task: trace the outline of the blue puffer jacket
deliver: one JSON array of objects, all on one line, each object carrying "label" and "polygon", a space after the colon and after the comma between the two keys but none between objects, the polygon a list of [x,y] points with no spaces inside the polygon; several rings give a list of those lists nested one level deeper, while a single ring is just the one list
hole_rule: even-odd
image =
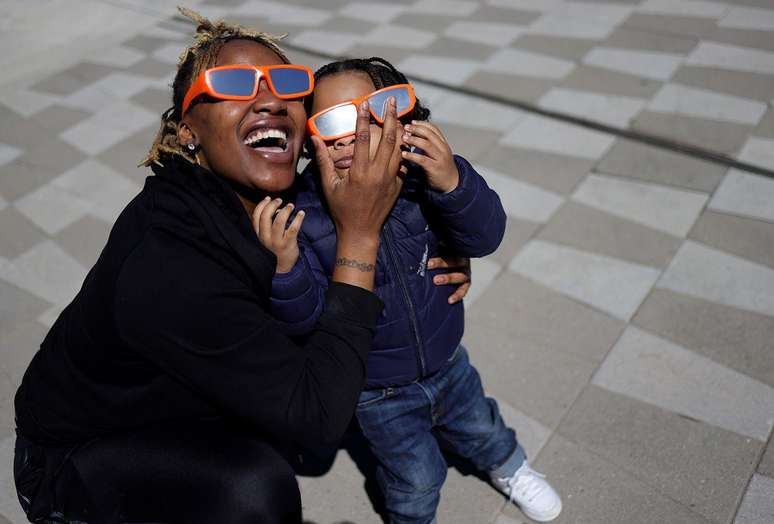
[{"label": "blue puffer jacket", "polygon": [[[464,158],[454,155],[460,178],[458,187],[446,195],[429,189],[421,172],[407,175],[401,194],[383,227],[375,277],[375,292],[386,305],[378,322],[372,350],[367,363],[367,389],[401,385],[435,373],[451,355],[461,340],[464,328],[464,310],[461,302],[449,306],[447,299],[457,286],[437,286],[431,281],[437,270],[426,270],[426,261],[437,254],[440,241],[453,253],[460,256],[481,257],[493,252],[502,240],[506,218],[499,197]],[[324,303],[324,293],[334,269],[336,246],[335,227],[322,202],[322,193],[314,170],[308,168],[299,178],[296,209],[305,211],[306,215],[299,237],[301,256],[291,272],[275,275],[272,285],[271,306],[274,314],[288,334],[300,335],[310,331],[320,314]]]}]

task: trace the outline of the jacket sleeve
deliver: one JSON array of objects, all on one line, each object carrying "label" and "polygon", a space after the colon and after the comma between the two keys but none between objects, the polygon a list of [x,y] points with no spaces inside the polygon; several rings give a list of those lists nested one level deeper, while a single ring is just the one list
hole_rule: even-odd
[{"label": "jacket sleeve", "polygon": [[[206,403],[226,415],[236,417],[270,435],[308,445],[337,441],[347,428],[364,382],[366,360],[382,303],[375,295],[360,288],[333,282],[327,292],[322,311],[305,345],[298,345],[283,334],[267,310],[268,299],[219,260],[165,231],[151,231],[124,263],[118,279],[113,313],[118,333],[129,348],[156,364],[169,377],[185,385]],[[274,270],[266,264],[266,273]]]},{"label": "jacket sleeve", "polygon": [[435,226],[441,237],[453,253],[460,256],[475,257],[482,257],[495,251],[502,240],[505,231],[506,215],[499,197],[496,192],[489,187],[483,177],[462,157],[453,155],[459,174],[459,184],[453,191],[444,194],[431,189],[427,189],[427,198],[438,221]]},{"label": "jacket sleeve", "polygon": [[275,273],[272,282],[270,306],[272,314],[285,334],[294,336],[307,334],[311,331],[322,313],[325,300],[325,294],[328,287],[328,279],[312,247],[301,231],[298,237],[300,254],[298,260],[290,272],[282,274]]}]

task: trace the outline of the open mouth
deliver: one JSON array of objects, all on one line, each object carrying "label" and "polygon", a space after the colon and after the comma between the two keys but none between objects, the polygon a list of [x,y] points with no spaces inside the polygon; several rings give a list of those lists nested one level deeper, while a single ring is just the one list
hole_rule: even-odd
[{"label": "open mouth", "polygon": [[269,152],[286,152],[288,146],[287,133],[285,130],[277,128],[261,128],[253,131],[244,139],[244,144],[249,147],[255,150]]}]

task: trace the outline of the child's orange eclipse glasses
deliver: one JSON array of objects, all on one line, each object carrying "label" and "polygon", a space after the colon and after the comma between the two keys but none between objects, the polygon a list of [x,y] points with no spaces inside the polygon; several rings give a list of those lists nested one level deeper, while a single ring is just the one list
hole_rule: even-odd
[{"label": "child's orange eclipse glasses", "polygon": [[313,91],[314,83],[314,77],[312,72],[308,67],[290,64],[264,66],[242,65],[229,65],[210,68],[201,73],[189,89],[183,101],[182,114],[186,113],[194,99],[203,94],[222,100],[249,100],[255,97],[258,92],[261,78],[265,79],[268,87],[276,97],[287,100],[304,97]]},{"label": "child's orange eclipse glasses", "polygon": [[380,125],[384,123],[387,107],[386,103],[389,97],[395,97],[397,116],[401,117],[412,111],[416,102],[414,91],[410,84],[397,84],[376,91],[370,94],[328,108],[317,113],[307,120],[308,133],[319,136],[322,140],[333,140],[356,133],[357,107],[362,101],[367,100],[369,105],[369,110],[372,116]]}]

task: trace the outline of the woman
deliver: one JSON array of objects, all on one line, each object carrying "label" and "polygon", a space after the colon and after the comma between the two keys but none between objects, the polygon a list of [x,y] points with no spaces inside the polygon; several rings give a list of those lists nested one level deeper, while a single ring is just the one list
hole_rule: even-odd
[{"label": "woman", "polygon": [[[188,523],[301,522],[300,498],[293,472],[281,453],[284,443],[331,442],[339,438],[349,422],[363,384],[364,364],[382,303],[371,293],[379,230],[400,189],[400,130],[392,104],[376,154],[369,155],[368,109],[360,108],[356,151],[350,175],[342,178],[329,169],[324,174],[326,195],[338,232],[337,257],[347,262],[337,265],[323,315],[303,347],[280,334],[266,311],[276,257],[261,245],[256,234],[273,227],[274,197],[291,186],[304,136],[305,113],[301,99],[312,86],[310,73],[293,66],[269,36],[220,22],[216,25],[198,17],[197,41],[182,56],[173,87],[174,106],[166,115],[148,161],[156,174],[118,218],[105,248],[73,302],[63,311],[29,366],[16,397],[18,433],[14,470],[20,501],[31,522],[183,522]],[[318,161],[327,166],[324,146],[317,149]]]}]

